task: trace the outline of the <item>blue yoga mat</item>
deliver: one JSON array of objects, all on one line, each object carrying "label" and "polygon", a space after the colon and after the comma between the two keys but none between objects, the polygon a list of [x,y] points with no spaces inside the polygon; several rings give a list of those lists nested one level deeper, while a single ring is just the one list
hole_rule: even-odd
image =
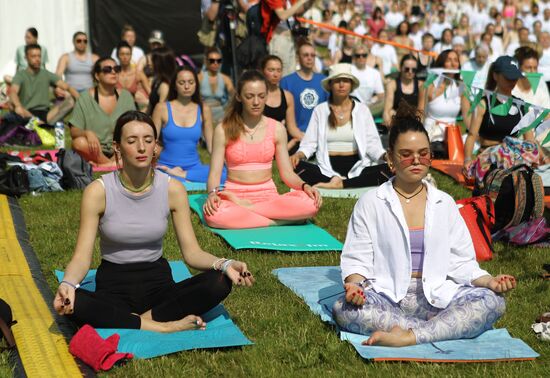
[{"label": "blue yoga mat", "polygon": [[[120,335],[118,351],[133,353],[136,358],[150,358],[186,350],[242,346],[253,344],[243,334],[230,318],[227,312],[221,304],[202,316],[203,320],[207,322],[207,330],[192,330],[167,334],[147,331],[128,329],[96,329],[102,338],[106,338],[116,333]],[[174,281],[179,282],[192,276],[186,266],[180,261],[170,262]],[[81,288],[90,291],[95,291],[95,280],[96,270],[90,270],[81,284]],[[64,272],[56,270],[55,274],[59,282],[63,278]]]},{"label": "blue yoga mat", "polygon": [[[306,223],[299,225],[291,225],[246,229],[231,230],[211,228],[207,226],[209,230],[221,236],[233,249],[256,249],[305,252],[314,251],[341,251],[343,244],[327,232],[321,228],[309,222]],[[205,224],[202,209],[204,203],[206,199],[206,195],[200,194],[191,194],[189,198],[190,207],[199,215],[203,224]]]},{"label": "blue yoga mat", "polygon": [[169,176],[171,177],[178,180],[179,181],[183,184],[188,192],[191,191],[206,191],[207,185],[206,187],[206,183],[198,182],[192,182],[180,177],[173,176]]},{"label": "blue yoga mat", "polygon": [[[494,329],[486,332],[474,339],[453,340],[398,348],[392,347],[370,346],[364,346],[360,343],[369,337],[342,331],[340,335],[341,340],[349,341],[363,358],[376,361],[411,361],[434,362],[479,362],[498,361],[531,360],[539,356],[536,352],[520,339],[512,338],[506,329]],[[320,316],[322,320],[334,324],[331,313],[332,305],[343,293],[340,271],[340,267],[330,266],[312,267],[282,268],[273,270],[273,274],[285,285],[302,298],[314,313]]]}]

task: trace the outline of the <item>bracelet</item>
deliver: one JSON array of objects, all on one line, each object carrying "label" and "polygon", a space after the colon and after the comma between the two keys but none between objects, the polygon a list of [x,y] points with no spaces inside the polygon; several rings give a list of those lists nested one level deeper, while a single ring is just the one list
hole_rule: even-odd
[{"label": "bracelet", "polygon": [[225,275],[228,268],[234,260],[231,259],[225,260],[221,266],[221,270]]},{"label": "bracelet", "polygon": [[301,186],[301,190],[304,191],[305,186],[308,185],[306,182],[303,182]]},{"label": "bracelet", "polygon": [[212,263],[212,269],[217,271],[221,270],[221,266],[227,259],[224,258],[220,258],[216,260]]},{"label": "bracelet", "polygon": [[209,195],[213,193],[217,194],[222,191],[223,191],[225,187],[223,186],[225,185],[221,185],[216,187],[215,188],[208,192],[208,196]]},{"label": "bracelet", "polygon": [[67,281],[63,280],[59,283],[62,284],[63,284],[63,283],[75,289],[75,290],[79,288],[80,286],[80,284],[77,284],[75,285]]}]

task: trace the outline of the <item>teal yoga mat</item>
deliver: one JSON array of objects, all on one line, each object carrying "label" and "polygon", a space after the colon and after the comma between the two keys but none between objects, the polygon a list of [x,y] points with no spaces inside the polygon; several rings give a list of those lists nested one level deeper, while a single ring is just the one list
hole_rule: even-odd
[{"label": "teal yoga mat", "polygon": [[[120,335],[118,351],[123,352],[133,353],[136,358],[146,359],[186,350],[243,346],[253,344],[243,334],[230,318],[227,312],[222,305],[219,305],[201,317],[207,322],[207,330],[192,330],[167,334],[147,331],[128,329],[96,329],[100,336],[106,338],[116,333]],[[170,264],[174,281],[178,282],[192,276],[186,266],[180,261],[175,261]],[[90,270],[81,285],[82,290],[95,291],[95,280],[96,270]],[[56,270],[55,274],[59,282],[63,278],[64,272]]]},{"label": "teal yoga mat", "polygon": [[187,191],[206,191],[207,185],[206,187],[206,183],[196,182],[192,182],[179,177],[174,176],[170,176],[175,179],[176,179],[182,183],[185,187]]},{"label": "teal yoga mat", "polygon": [[[234,249],[257,249],[287,251],[307,252],[312,251],[341,251],[342,247],[342,243],[320,227],[309,222],[305,224],[267,227],[250,229],[231,230],[211,228],[207,226],[212,232],[218,234]],[[199,215],[205,225],[202,209],[206,196],[202,194],[194,194],[189,196],[190,207]]]},{"label": "teal yoga mat", "polygon": [[[364,346],[360,343],[369,336],[355,334],[347,332],[340,332],[340,339],[350,342],[362,358],[375,361],[409,361],[432,362],[479,362],[532,360],[540,356],[522,340],[511,337],[506,329],[495,329],[486,332],[473,339],[453,340],[398,348],[375,346]],[[311,311],[320,316],[322,320],[334,324],[331,313],[332,305],[343,293],[340,268],[335,266],[326,266],[322,267],[275,268],[272,273],[285,285],[305,301]]]}]

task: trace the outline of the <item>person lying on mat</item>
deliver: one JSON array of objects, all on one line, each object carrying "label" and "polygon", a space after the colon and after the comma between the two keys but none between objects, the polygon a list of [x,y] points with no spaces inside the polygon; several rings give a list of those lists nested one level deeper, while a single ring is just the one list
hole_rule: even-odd
[{"label": "person lying on mat", "polygon": [[96,86],[82,93],[76,104],[69,122],[72,141],[72,148],[86,160],[94,164],[105,166],[115,166],[115,159],[112,144],[112,138],[116,120],[126,111],[135,110],[135,104],[132,96],[127,90],[117,90],[118,76],[122,68],[110,57],[102,57],[95,62],[92,73]]},{"label": "person lying on mat", "polygon": [[431,162],[430,142],[418,111],[403,102],[393,118],[389,136],[389,164],[396,176],[375,190],[365,193],[356,204],[351,217],[341,259],[341,267],[345,293],[333,306],[333,315],[336,322],[343,330],[371,336],[363,344],[370,345],[400,346],[475,337],[492,327],[505,310],[505,299],[500,295],[516,287],[515,277],[504,274],[494,277],[480,268],[475,258],[474,246],[467,227],[454,201],[450,196],[423,180],[428,173]]},{"label": "person lying on mat", "polygon": [[[485,88],[496,93],[496,98],[484,96],[472,115],[471,125],[464,146],[464,173],[466,177],[475,178],[478,184],[483,182],[483,178],[494,162],[504,161],[500,147],[506,139],[515,145],[513,154],[508,151],[507,155],[513,164],[517,150],[521,153],[521,161],[530,162],[538,158],[538,154],[534,154],[533,150],[538,153],[533,130],[524,133],[524,141],[510,138],[512,131],[526,113],[525,107],[512,103],[508,110],[505,104],[509,97],[513,97],[512,92],[518,81],[523,75],[519,68],[516,60],[508,56],[501,56],[490,66],[487,81]],[[481,146],[478,155],[474,160],[473,153],[474,145],[478,138]],[[503,95],[502,99],[499,95]]]},{"label": "person lying on mat", "polygon": [[[206,324],[200,316],[220,303],[230,293],[232,284],[250,287],[255,280],[245,263],[216,257],[201,249],[193,231],[186,191],[180,182],[153,168],[157,147],[157,131],[151,118],[144,113],[129,110],[118,119],[114,130],[113,147],[117,162],[123,163],[120,170],[105,175],[91,183],[84,191],[81,208],[81,221],[75,251],[56,294],[53,305],[58,314],[68,316],[80,325],[87,324],[99,328],[124,328],[168,332],[205,328]],[[170,214],[184,261],[191,267],[204,272],[174,284],[169,264],[163,256],[163,239],[167,229]],[[97,230],[99,230],[102,261],[96,274],[96,292],[78,289],[91,264]]]},{"label": "person lying on mat", "polygon": [[[251,228],[302,222],[316,215],[321,204],[320,193],[301,179],[293,172],[287,150],[287,135],[285,127],[280,123],[263,115],[267,94],[267,83],[264,76],[257,70],[244,71],[238,82],[237,91],[230,104],[221,124],[215,127],[210,172],[207,185],[209,195],[203,208],[206,223],[211,227],[228,229]],[[277,162],[279,173],[284,183],[295,191],[279,195],[272,179],[272,164],[274,156]],[[228,168],[227,180],[224,187],[219,186],[225,159]]]},{"label": "person lying on mat", "polygon": [[[329,100],[316,106],[299,149],[291,158],[291,162],[297,174],[307,183],[318,187],[336,189],[376,186],[388,180],[392,173],[384,161],[385,153],[373,119],[368,107],[351,97],[350,93],[359,86],[359,81],[352,73],[350,64],[341,63],[331,66],[329,77],[322,81],[322,85],[329,94]],[[318,164],[303,161],[315,154]]]},{"label": "person lying on mat", "polygon": [[[207,182],[210,167],[201,163],[197,148],[200,137],[204,138],[208,152],[212,152],[212,114],[209,106],[202,102],[197,74],[190,66],[182,66],[173,78],[170,84],[167,102],[160,103],[156,106],[152,117],[159,132],[162,150],[157,168],[176,177],[180,177],[193,182]],[[226,178],[222,177],[222,183]]]}]

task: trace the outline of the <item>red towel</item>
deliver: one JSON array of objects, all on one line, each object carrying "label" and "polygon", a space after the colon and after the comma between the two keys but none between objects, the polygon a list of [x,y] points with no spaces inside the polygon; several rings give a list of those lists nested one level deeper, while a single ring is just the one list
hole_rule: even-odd
[{"label": "red towel", "polygon": [[73,337],[70,343],[69,348],[70,353],[77,357],[90,366],[97,372],[101,370],[106,371],[111,369],[115,363],[125,360],[133,358],[132,353],[116,353],[120,337],[117,333],[104,340],[91,325],[84,325]]}]

